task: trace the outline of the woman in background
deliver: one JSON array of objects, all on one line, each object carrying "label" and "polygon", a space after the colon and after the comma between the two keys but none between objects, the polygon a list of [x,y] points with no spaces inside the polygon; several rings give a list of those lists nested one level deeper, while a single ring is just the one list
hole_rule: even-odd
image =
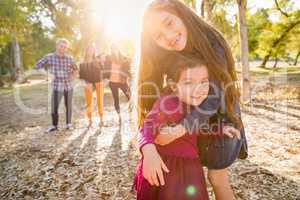
[{"label": "woman in background", "polygon": [[91,127],[93,122],[92,118],[93,108],[93,89],[94,87],[96,91],[97,101],[98,114],[100,119],[99,126],[102,126],[103,124],[103,85],[101,77],[101,70],[103,69],[103,65],[97,60],[96,55],[96,50],[94,45],[88,45],[85,50],[83,62],[80,65],[80,78],[84,80],[86,84],[84,89],[86,104],[86,111],[87,117],[89,121],[88,123],[88,127]]},{"label": "woman in background", "polygon": [[107,58],[107,62],[109,66],[109,86],[111,89],[114,101],[114,105],[115,109],[119,116],[119,120],[121,119],[120,115],[119,94],[119,89],[121,89],[126,96],[128,100],[129,100],[131,96],[130,89],[128,83],[128,81],[130,73],[130,59],[122,53],[120,49],[117,45],[117,44],[113,43],[111,46],[110,50],[110,54]]}]

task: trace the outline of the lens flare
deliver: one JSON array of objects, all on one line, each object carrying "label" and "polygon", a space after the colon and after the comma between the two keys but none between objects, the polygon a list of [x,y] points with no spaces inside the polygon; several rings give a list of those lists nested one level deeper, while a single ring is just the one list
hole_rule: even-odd
[{"label": "lens flare", "polygon": [[197,190],[195,186],[191,185],[189,185],[186,189],[186,194],[189,196],[194,196],[197,192]]}]

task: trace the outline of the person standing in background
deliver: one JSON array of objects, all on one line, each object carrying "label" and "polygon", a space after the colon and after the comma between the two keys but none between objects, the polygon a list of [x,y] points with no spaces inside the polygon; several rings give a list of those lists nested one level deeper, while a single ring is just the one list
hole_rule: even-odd
[{"label": "person standing in background", "polygon": [[99,126],[101,127],[103,124],[103,91],[104,93],[103,85],[101,77],[103,66],[101,61],[97,59],[96,54],[96,50],[94,45],[88,45],[85,50],[83,62],[80,65],[80,73],[79,71],[80,78],[84,80],[86,84],[84,89],[86,104],[86,113],[89,121],[88,123],[88,127],[91,127],[93,122],[92,118],[93,108],[93,89],[94,87],[96,91],[98,114],[100,119]]},{"label": "person standing in background", "polygon": [[54,76],[54,78],[51,85],[52,85],[51,111],[52,115],[52,125],[46,132],[48,133],[53,132],[58,130],[58,124],[59,118],[58,111],[61,100],[64,95],[64,99],[66,110],[66,129],[72,129],[71,118],[72,120],[72,109],[73,87],[73,80],[75,76],[75,72],[77,71],[77,67],[74,60],[70,55],[66,54],[66,50],[67,50],[69,46],[69,40],[62,38],[56,41],[56,52],[48,54],[38,61],[36,65],[36,69],[40,69],[48,66],[47,71]]},{"label": "person standing in background", "polygon": [[113,97],[114,101],[114,105],[115,109],[118,114],[119,118],[119,122],[121,119],[120,113],[119,96],[119,89],[121,89],[126,96],[128,100],[130,100],[131,94],[130,89],[128,84],[128,80],[130,75],[130,59],[122,53],[120,49],[117,44],[113,43],[111,46],[110,50],[110,54],[107,58],[107,62],[106,62],[109,67],[109,76],[108,74],[109,82],[109,86],[112,92]]}]

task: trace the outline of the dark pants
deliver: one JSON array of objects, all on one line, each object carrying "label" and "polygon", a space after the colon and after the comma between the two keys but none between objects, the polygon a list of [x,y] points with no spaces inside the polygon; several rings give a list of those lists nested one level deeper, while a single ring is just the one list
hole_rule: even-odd
[{"label": "dark pants", "polygon": [[119,98],[119,89],[121,89],[126,96],[129,101],[131,95],[130,93],[130,89],[127,83],[119,83],[115,82],[111,82],[110,81],[109,86],[111,89],[114,101],[114,105],[115,109],[118,113],[120,113]]},{"label": "dark pants", "polygon": [[58,124],[59,118],[58,111],[61,100],[64,95],[64,99],[66,111],[66,124],[70,124],[71,123],[72,111],[72,102],[73,90],[58,91],[54,90],[53,89],[51,105],[52,111],[52,122],[53,126],[57,126]]}]

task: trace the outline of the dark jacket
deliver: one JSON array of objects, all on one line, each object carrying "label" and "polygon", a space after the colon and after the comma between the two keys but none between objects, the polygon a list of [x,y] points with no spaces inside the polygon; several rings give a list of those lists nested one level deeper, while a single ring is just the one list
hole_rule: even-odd
[{"label": "dark jacket", "polygon": [[99,62],[95,61],[88,63],[82,63],[80,64],[79,73],[79,78],[84,80],[90,83],[100,82],[102,79],[102,73],[103,67]]}]

